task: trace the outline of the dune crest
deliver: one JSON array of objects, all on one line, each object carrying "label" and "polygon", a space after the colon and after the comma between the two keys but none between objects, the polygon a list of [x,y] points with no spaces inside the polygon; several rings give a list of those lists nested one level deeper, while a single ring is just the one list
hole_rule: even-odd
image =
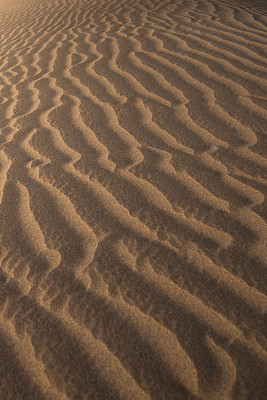
[{"label": "dune crest", "polygon": [[75,0],[3,0],[0,5],[0,350],[0,400],[164,399],[169,400],[263,400],[267,398],[267,273],[267,78],[267,6],[264,1],[214,0]]}]

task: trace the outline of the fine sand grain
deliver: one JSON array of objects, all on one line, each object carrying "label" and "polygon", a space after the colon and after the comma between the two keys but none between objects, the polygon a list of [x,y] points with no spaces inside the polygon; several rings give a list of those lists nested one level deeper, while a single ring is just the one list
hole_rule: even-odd
[{"label": "fine sand grain", "polygon": [[267,400],[267,223],[267,3],[263,0],[0,0],[0,363],[0,400],[142,400]]}]

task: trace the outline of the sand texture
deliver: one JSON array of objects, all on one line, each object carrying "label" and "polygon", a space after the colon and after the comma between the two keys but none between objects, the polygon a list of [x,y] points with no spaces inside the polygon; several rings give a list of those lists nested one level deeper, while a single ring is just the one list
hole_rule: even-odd
[{"label": "sand texture", "polygon": [[267,395],[267,96],[267,2],[258,0],[0,0],[0,400],[267,400]]}]

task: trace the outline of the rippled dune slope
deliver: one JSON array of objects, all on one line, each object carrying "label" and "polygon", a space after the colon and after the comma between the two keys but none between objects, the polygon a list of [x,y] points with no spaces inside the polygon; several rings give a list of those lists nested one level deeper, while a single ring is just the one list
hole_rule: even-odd
[{"label": "rippled dune slope", "polygon": [[267,398],[267,271],[267,78],[267,5],[264,1],[192,0],[14,0],[0,3],[0,364],[0,400],[7,400],[137,400],[142,399],[191,400],[263,400]]}]

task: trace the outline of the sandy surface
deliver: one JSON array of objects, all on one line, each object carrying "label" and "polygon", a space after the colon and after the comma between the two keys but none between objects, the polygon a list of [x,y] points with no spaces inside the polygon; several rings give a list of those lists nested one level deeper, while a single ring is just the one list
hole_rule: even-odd
[{"label": "sandy surface", "polygon": [[0,400],[137,400],[141,399],[176,400],[267,400],[267,342],[266,338],[267,268],[267,5],[266,1],[190,0],[0,0],[0,356]]}]

